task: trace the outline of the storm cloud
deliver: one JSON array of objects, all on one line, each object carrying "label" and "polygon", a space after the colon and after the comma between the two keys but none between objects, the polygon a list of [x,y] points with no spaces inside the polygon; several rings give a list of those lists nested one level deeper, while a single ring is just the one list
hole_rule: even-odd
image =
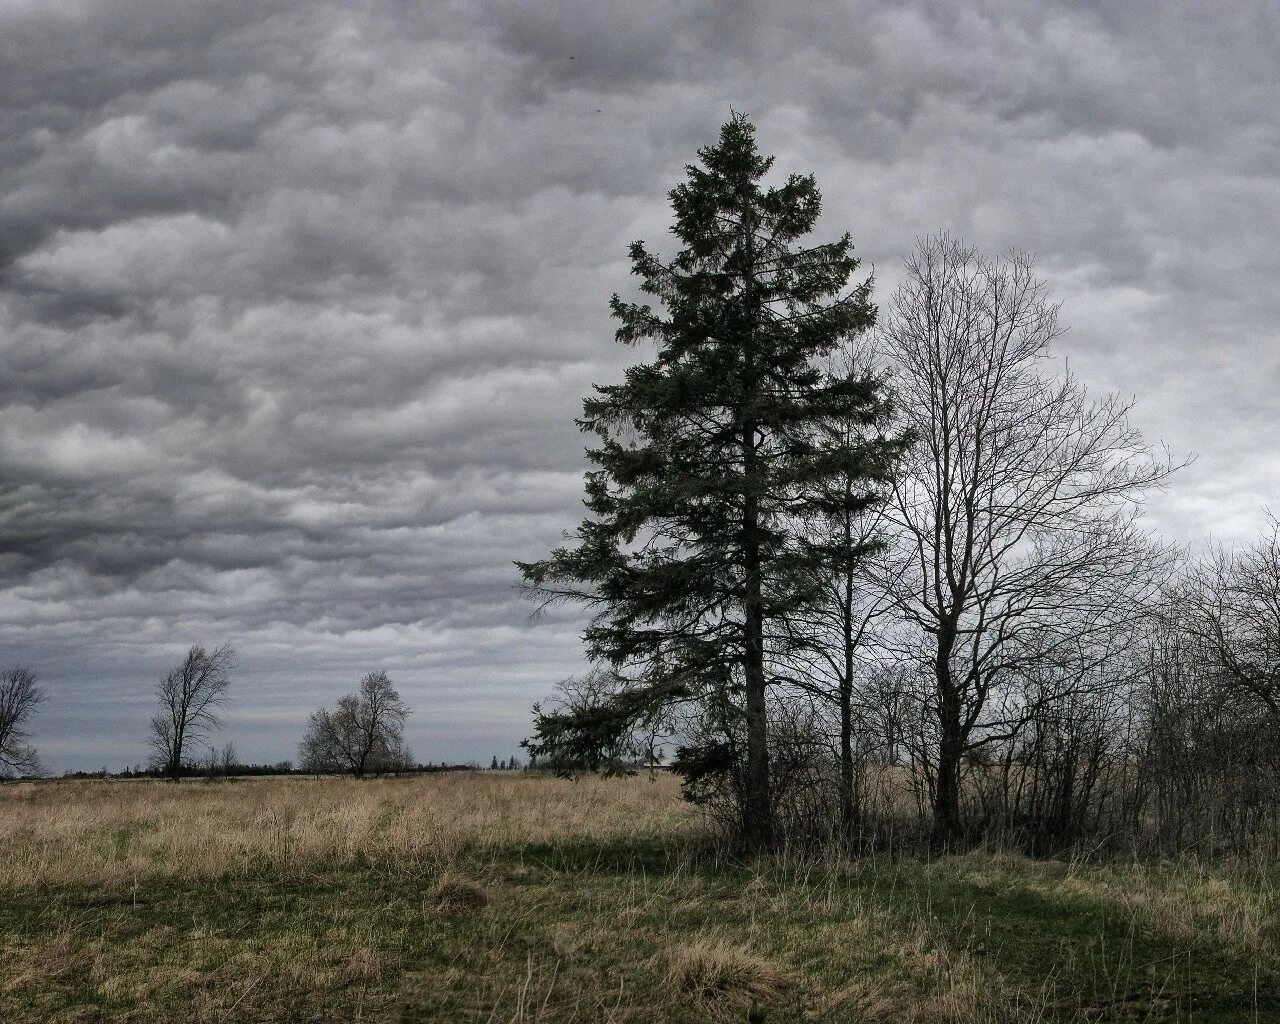
[{"label": "storm cloud", "polygon": [[733,108],[750,114],[781,172],[815,172],[825,195],[824,233],[851,231],[883,301],[915,236],[946,228],[989,250],[1030,249],[1065,304],[1059,351],[1096,390],[1138,395],[1137,423],[1180,456],[1199,456],[1147,510],[1150,524],[1177,541],[1248,535],[1280,483],[1273,433],[1280,418],[1280,299],[1273,283],[1280,209],[1280,19],[1273,4],[859,3],[828,5],[224,2],[0,0],[0,663],[32,663],[55,698],[37,723],[39,745],[55,769],[142,761],[148,686],[189,643],[231,641],[242,651],[230,735],[251,759],[290,757],[306,713],[376,667],[388,670],[417,711],[409,737],[419,758],[482,758],[515,750],[534,700],[582,663],[572,611],[529,622],[511,560],[541,556],[580,514],[582,440],[571,422],[582,394],[638,356],[613,344],[606,298],[631,288],[624,246],[637,237],[668,248],[665,193]]}]

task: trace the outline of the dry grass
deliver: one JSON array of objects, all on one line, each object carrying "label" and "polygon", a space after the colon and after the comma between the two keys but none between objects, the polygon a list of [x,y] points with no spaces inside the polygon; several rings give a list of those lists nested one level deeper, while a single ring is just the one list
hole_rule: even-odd
[{"label": "dry grass", "polygon": [[288,778],[240,780],[220,784],[186,783],[176,786],[151,780],[0,785],[0,889],[143,882],[160,878],[199,878],[246,871],[304,869],[311,865],[375,860],[387,865],[444,865],[469,852],[520,845],[553,845],[570,838],[583,843],[609,843],[646,840],[656,833],[678,837],[695,831],[698,819],[676,798],[673,778],[567,780],[522,774],[455,773],[382,780]]},{"label": "dry grass", "polygon": [[774,1002],[795,986],[795,979],[787,968],[755,954],[747,948],[729,943],[717,938],[701,936],[679,949],[674,956],[667,981],[675,991],[676,998],[690,998],[704,1005],[709,1014],[724,1019],[737,1019],[767,1003]]},{"label": "dry grass", "polygon": [[474,773],[376,781],[272,779],[174,786],[153,781],[0,786],[0,1022],[11,1024],[129,1021],[133,1024],[334,1021],[506,1024],[701,1024],[709,1020],[985,1024],[1039,1021],[1280,1021],[1280,928],[1275,871],[1194,864],[1069,864],[987,853],[931,860],[785,856],[743,865],[720,857],[670,777],[567,781],[524,774]]},{"label": "dry grass", "polygon": [[1210,933],[1224,944],[1255,955],[1274,954],[1277,948],[1276,922],[1280,919],[1280,894],[1265,882],[1265,876],[1275,872],[1262,865],[1239,865],[1234,872],[1192,861],[1185,861],[1154,867],[1130,864],[1121,869],[1101,870],[1095,867],[1073,871],[1057,885],[1057,892],[1075,893],[1124,906],[1151,926],[1187,941]]},{"label": "dry grass", "polygon": [[484,887],[470,880],[450,874],[439,879],[435,886],[433,894],[436,908],[446,912],[461,913],[480,910],[489,904],[489,897]]}]

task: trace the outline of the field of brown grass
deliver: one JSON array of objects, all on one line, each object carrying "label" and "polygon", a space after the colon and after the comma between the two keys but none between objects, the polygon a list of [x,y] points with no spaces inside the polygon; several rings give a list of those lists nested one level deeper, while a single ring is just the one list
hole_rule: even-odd
[{"label": "field of brown grass", "polygon": [[266,779],[175,785],[149,781],[0,785],[0,1022],[263,1022],[322,1021],[556,1022],[859,1021],[1280,1021],[1280,880],[1267,865],[1064,863],[989,853],[927,860],[778,857],[743,865],[722,854],[696,812],[681,802],[672,777],[562,780],[525,773],[482,772],[384,780]]},{"label": "field of brown grass", "polygon": [[679,839],[697,826],[688,806],[678,800],[670,776],[641,780],[590,778],[576,781],[521,773],[472,773],[430,774],[409,779],[275,778],[171,784],[150,780],[21,783],[0,787],[0,831],[7,853],[0,865],[0,885],[7,889],[45,886],[143,884],[160,879],[194,879],[265,870],[284,871],[378,861],[385,869],[439,869],[466,853],[520,846],[550,845],[565,839],[603,844],[641,841],[657,833]]}]

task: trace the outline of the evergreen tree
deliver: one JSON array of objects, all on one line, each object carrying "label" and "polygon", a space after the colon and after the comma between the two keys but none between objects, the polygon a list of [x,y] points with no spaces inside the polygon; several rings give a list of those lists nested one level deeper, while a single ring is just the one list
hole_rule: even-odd
[{"label": "evergreen tree", "polygon": [[[873,483],[885,479],[896,447],[878,438],[835,444],[821,425],[839,417],[872,426],[886,413],[876,380],[827,373],[820,358],[875,323],[869,279],[846,290],[858,262],[848,235],[826,245],[798,246],[819,217],[821,197],[813,176],[793,175],[776,188],[761,185],[774,160],[758,153],[753,125],[736,114],[670,195],[681,251],[667,264],[637,241],[630,248],[633,271],[664,309],[611,299],[620,343],[656,342],[656,359],[629,368],[621,385],[599,386],[585,401],[580,427],[598,437],[586,483],[586,517],[569,545],[540,562],[519,564],[529,587],[546,600],[582,600],[595,611],[584,637],[591,658],[608,662],[626,681],[608,704],[583,713],[540,714],[530,749],[536,755],[590,749],[677,704],[691,704],[721,723],[725,741],[680,753],[676,765],[689,775],[728,762],[739,782],[743,838],[754,849],[773,842],[766,700],[787,618],[822,600],[814,567],[830,552],[807,538],[798,521],[819,494],[829,507],[845,492],[822,484],[850,474]],[[861,507],[869,498],[858,488],[848,500]]]}]

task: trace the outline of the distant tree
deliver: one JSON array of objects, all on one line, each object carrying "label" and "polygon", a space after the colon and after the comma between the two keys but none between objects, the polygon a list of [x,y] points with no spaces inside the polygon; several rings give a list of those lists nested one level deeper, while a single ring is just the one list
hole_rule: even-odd
[{"label": "distant tree", "polygon": [[0,778],[39,774],[43,769],[36,750],[29,741],[28,724],[40,704],[47,698],[32,670],[24,666],[16,666],[0,671]]},{"label": "distant tree", "polygon": [[361,681],[357,692],[342,697],[333,709],[320,708],[310,716],[307,731],[299,747],[301,768],[315,772],[348,772],[357,777],[401,770],[412,764],[412,757],[404,742],[403,729],[410,710],[403,702],[385,670],[368,673]]},{"label": "distant tree", "polygon": [[496,754],[494,754],[491,761],[490,770],[498,770],[500,767]]},{"label": "distant tree", "polygon": [[822,357],[875,322],[869,281],[850,284],[858,263],[847,235],[827,244],[801,245],[820,215],[821,197],[813,176],[792,175],[776,188],[761,185],[774,160],[759,153],[750,121],[735,115],[670,195],[681,250],[666,263],[637,241],[630,250],[633,271],[666,310],[611,300],[620,343],[657,342],[656,360],[628,368],[623,384],[599,387],[585,402],[580,426],[598,437],[586,486],[589,517],[578,528],[574,546],[560,548],[544,561],[519,564],[529,587],[546,601],[581,600],[597,612],[583,636],[591,659],[611,666],[623,683],[608,707],[588,717],[538,717],[534,744],[566,745],[569,730],[589,729],[598,736],[582,740],[584,750],[599,749],[671,705],[716,706],[725,710],[725,727],[741,735],[740,829],[748,848],[763,848],[773,842],[766,692],[777,676],[773,647],[787,617],[819,600],[811,568],[824,554],[812,548],[793,522],[798,507],[819,483],[852,466],[877,476],[885,459],[874,439],[848,451],[815,428],[835,415],[875,418],[882,407],[875,381],[834,376],[819,367]]},{"label": "distant tree", "polygon": [[221,713],[225,707],[236,655],[232,645],[225,643],[210,651],[199,645],[190,648],[181,663],[169,672],[153,690],[161,708],[152,718],[150,742],[153,750],[153,764],[173,781],[179,779],[187,750],[221,725]]}]

